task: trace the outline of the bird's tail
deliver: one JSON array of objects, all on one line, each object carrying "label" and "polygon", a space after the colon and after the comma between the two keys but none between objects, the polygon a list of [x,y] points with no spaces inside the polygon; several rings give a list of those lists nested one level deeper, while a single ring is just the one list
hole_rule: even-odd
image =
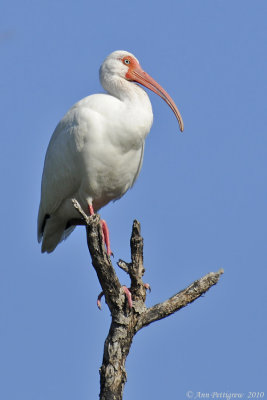
[{"label": "bird's tail", "polygon": [[67,238],[75,228],[75,226],[72,226],[65,230],[66,222],[67,221],[63,221],[57,217],[53,216],[52,216],[46,219],[43,233],[42,246],[41,250],[43,254],[45,252],[50,253],[54,250],[59,243]]}]

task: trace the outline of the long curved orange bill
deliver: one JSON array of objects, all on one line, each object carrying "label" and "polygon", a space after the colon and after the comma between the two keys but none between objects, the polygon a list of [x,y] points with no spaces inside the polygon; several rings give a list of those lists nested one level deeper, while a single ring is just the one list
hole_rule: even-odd
[{"label": "long curved orange bill", "polygon": [[174,102],[167,92],[148,74],[139,66],[141,65],[135,65],[134,68],[131,68],[126,75],[127,78],[131,80],[141,84],[151,90],[162,98],[170,107],[174,113],[178,121],[181,133],[184,129],[184,124],[180,113]]}]

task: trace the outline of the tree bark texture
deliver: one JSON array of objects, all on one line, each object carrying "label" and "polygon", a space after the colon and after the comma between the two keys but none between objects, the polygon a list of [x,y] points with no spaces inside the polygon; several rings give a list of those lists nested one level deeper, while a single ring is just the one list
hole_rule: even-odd
[{"label": "tree bark texture", "polygon": [[140,223],[134,220],[130,242],[131,250],[131,263],[120,260],[116,264],[130,276],[131,282],[130,290],[132,297],[132,308],[126,298],[124,288],[120,283],[106,250],[103,239],[102,229],[99,216],[95,215],[88,217],[83,211],[75,199],[73,202],[74,206],[80,213],[86,225],[87,241],[92,260],[93,267],[96,271],[107,304],[111,313],[111,326],[104,345],[104,351],[102,365],[100,369],[100,400],[122,400],[123,391],[127,376],[125,366],[126,359],[130,349],[134,335],[141,329],[151,323],[171,315],[195,300],[216,284],[223,273],[222,269],[216,273],[212,272],[194,282],[188,287],[161,303],[148,308],[145,304],[147,290],[150,286],[142,281],[145,270],[143,263],[143,240],[140,229]]}]

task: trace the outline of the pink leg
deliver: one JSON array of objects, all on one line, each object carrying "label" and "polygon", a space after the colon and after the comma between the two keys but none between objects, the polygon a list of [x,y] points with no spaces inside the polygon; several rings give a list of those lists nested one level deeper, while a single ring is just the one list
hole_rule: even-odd
[{"label": "pink leg", "polygon": [[[102,228],[103,238],[106,245],[107,250],[107,254],[110,256],[112,255],[113,257],[113,254],[111,250],[110,245],[109,232],[107,224],[105,220],[101,220],[101,224]],[[88,205],[89,211],[90,216],[95,214],[94,209],[92,205],[90,204]]]},{"label": "pink leg", "polygon": [[93,206],[89,204],[88,206],[89,210],[90,217],[92,215],[94,215],[94,211]]},{"label": "pink leg", "polygon": [[101,220],[102,229],[103,233],[103,237],[106,245],[107,251],[108,256],[113,255],[113,254],[111,250],[110,245],[109,232],[107,224],[105,220]]},{"label": "pink leg", "polygon": [[130,310],[132,307],[132,296],[130,291],[126,286],[122,286],[124,292],[127,298]]}]

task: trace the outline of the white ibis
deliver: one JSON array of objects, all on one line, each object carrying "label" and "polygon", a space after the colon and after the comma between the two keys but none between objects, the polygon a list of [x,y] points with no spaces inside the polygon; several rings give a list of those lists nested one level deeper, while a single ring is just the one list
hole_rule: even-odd
[{"label": "white ibis", "polygon": [[[100,68],[100,81],[107,93],[91,95],[81,100],[72,107],[61,120],[54,131],[47,150],[42,178],[41,197],[38,219],[38,241],[42,243],[42,252],[52,252],[60,242],[68,236],[79,223],[80,218],[71,201],[74,197],[90,215],[113,200],[119,199],[134,183],[139,174],[142,165],[144,150],[144,141],[151,128],[153,119],[152,107],[148,95],[137,83],[141,84],[159,95],[171,108],[179,122],[180,130],[183,131],[183,122],[180,114],[174,102],[164,89],[142,69],[137,59],[131,53],[124,51],[115,51],[108,56]],[[107,253],[111,254],[106,223],[102,221],[103,232],[107,247]]]}]

